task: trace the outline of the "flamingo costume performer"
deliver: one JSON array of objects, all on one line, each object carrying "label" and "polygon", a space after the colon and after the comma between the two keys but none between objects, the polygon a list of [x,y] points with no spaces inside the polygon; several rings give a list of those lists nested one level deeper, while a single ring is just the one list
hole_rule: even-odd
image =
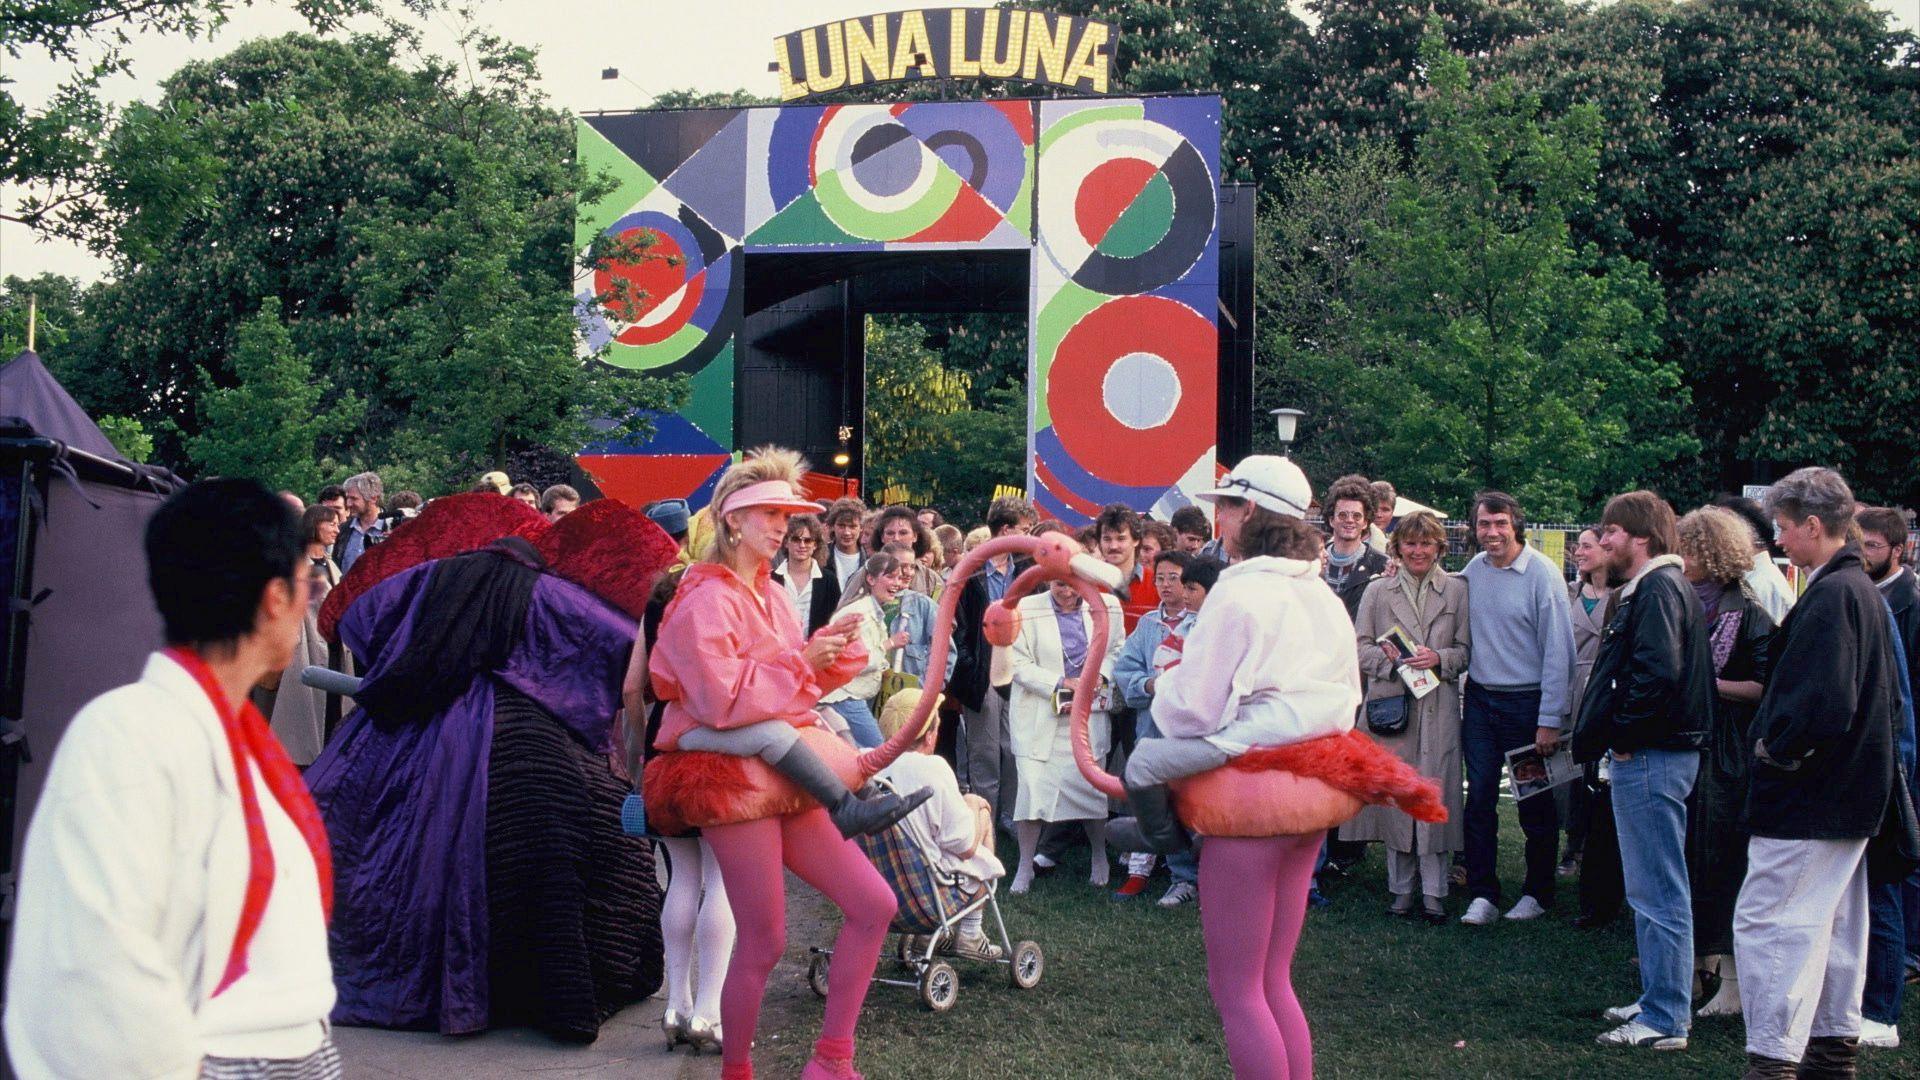
[{"label": "flamingo costume performer", "polygon": [[[1302,922],[1313,860],[1326,831],[1353,817],[1365,803],[1394,804],[1422,821],[1445,819],[1437,786],[1356,731],[1281,746],[1254,748],[1225,766],[1172,783],[1174,804],[1184,825],[1207,838],[1201,854],[1202,912],[1212,994],[1221,1013],[1236,1077],[1306,1077],[1312,1074],[1310,1033],[1291,987],[1290,965]],[[1019,629],[1017,602],[1050,580],[1070,581],[1089,603],[1094,631],[1088,654],[1100,655],[1112,630],[1100,591],[1117,586],[1117,572],[1061,532],[1038,537],[1010,536],[987,541],[963,558],[941,600],[926,689],[912,717],[882,746],[859,753],[818,726],[803,728],[801,737],[855,790],[915,743],[940,695],[961,583],[996,555],[1015,552],[1034,560],[984,616],[985,637],[996,646],[1011,645]],[[659,754],[648,766],[644,786],[648,812],[669,827],[700,826],[710,838],[744,826],[765,838],[751,888],[777,903],[782,896],[775,838],[783,829],[851,849],[830,831],[816,803],[759,759],[703,752]],[[894,904],[884,885],[872,891],[863,859],[837,886],[864,906],[858,924],[851,910],[837,946],[824,1034],[815,1054],[851,1059],[853,1029]],[[1069,720],[1076,765],[1095,787],[1113,798],[1126,798],[1125,786],[1093,761],[1088,730],[1089,709],[1098,689],[1099,668],[1090,664],[1079,679]],[[762,929],[783,943],[783,912],[776,906],[758,916]],[[729,1015],[723,1000],[724,1023],[734,1031],[752,1031],[752,1015]],[[745,1060],[744,1040],[728,1040],[729,1064]],[[758,975],[751,1004],[756,1014],[766,975]],[[768,972],[780,948],[752,963]],[[729,975],[729,993],[743,960],[738,952]],[[789,845],[787,864],[808,879]],[[729,881],[730,896],[755,895]],[[749,918],[737,911],[745,943]]]}]

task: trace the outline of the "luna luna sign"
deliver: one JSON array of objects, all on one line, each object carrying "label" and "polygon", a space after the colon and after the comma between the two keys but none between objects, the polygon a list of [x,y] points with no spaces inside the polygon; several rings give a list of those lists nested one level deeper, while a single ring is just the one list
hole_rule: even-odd
[{"label": "luna luna sign", "polygon": [[1082,92],[1107,93],[1110,79],[1112,27],[1107,23],[1038,11],[994,8],[913,9],[833,22],[790,33],[774,40],[775,60],[783,103],[860,85],[928,79],[991,77],[1047,84]]}]

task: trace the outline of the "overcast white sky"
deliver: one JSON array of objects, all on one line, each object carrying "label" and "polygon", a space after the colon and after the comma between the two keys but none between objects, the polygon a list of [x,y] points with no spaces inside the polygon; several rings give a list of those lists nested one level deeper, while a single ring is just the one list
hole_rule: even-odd
[{"label": "overcast white sky", "polygon": [[[578,111],[641,106],[653,94],[682,86],[715,91],[741,87],[771,95],[775,90],[774,76],[767,72],[772,39],[785,32],[831,20],[916,6],[907,0],[473,0],[477,17],[506,39],[539,49],[545,92],[556,105]],[[135,72],[111,84],[111,95],[121,102],[154,97],[159,80],[190,60],[220,56],[242,41],[306,28],[290,4],[267,2],[239,10],[216,36],[196,41],[155,35],[137,39],[130,50]],[[107,265],[74,245],[39,241],[18,224],[0,220],[0,275],[30,276],[47,270],[92,280],[107,274]],[[30,57],[10,62],[0,58],[17,94],[28,101],[52,88],[66,68]],[[1873,0],[1903,27],[1920,27],[1920,0]],[[455,36],[448,21],[430,30],[429,43],[445,51]],[[0,188],[0,213],[11,209],[19,193]],[[617,67],[624,78],[608,82],[600,77],[605,67]]]}]

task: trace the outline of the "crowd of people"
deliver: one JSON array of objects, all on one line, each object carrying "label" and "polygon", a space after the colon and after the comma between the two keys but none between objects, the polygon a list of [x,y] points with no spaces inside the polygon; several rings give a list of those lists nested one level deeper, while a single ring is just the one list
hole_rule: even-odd
[{"label": "crowd of people", "polygon": [[[1328,838],[1314,862],[1324,885],[1383,846],[1390,917],[1485,927],[1552,914],[1561,883],[1578,879],[1577,927],[1602,926],[1632,908],[1641,988],[1632,1002],[1606,1010],[1602,1045],[1683,1051],[1695,1016],[1743,1016],[1751,1079],[1850,1075],[1859,1045],[1896,1048],[1903,986],[1920,975],[1920,830],[1916,825],[1913,687],[1920,679],[1920,594],[1903,513],[1859,505],[1838,472],[1805,467],[1774,483],[1761,504],[1729,496],[1681,514],[1652,491],[1619,494],[1571,545],[1572,577],[1531,544],[1521,503],[1497,490],[1476,495],[1467,518],[1473,552],[1456,571],[1446,522],[1424,507],[1397,514],[1392,484],[1342,476],[1295,515],[1321,529],[1303,577],[1242,565],[1199,505],[1157,521],[1116,503],[1082,527],[1044,519],[1025,498],[996,498],[972,530],[932,510],[837,499],[817,513],[777,476],[730,479],[728,520],[670,498],[642,510],[681,550],[641,617],[621,699],[633,778],[653,752],[685,748],[761,758],[821,801],[825,816],[651,836],[672,867],[661,918],[669,1042],[725,1047],[724,1027],[752,1031],[764,982],[781,950],[779,855],[847,912],[835,963],[872,964],[893,901],[830,836],[850,837],[905,820],[957,874],[1026,894],[1079,842],[1090,848],[1090,885],[1135,903],[1165,863],[1164,909],[1205,901],[1196,849],[1168,807],[1167,782],[1221,765],[1236,752],[1316,735],[1283,709],[1249,720],[1247,706],[1308,685],[1362,688],[1347,721],[1439,786],[1448,818],[1424,823],[1391,806],[1369,806]],[[235,482],[194,485],[160,511],[147,542],[169,646],[138,686],[101,699],[77,720],[48,785],[27,850],[6,1028],[16,1066],[58,1076],[86,1043],[49,1036],[34,1014],[94,1015],[102,1039],[147,1031],[128,1062],[300,1061],[298,1077],[338,1074],[323,1022],[336,1002],[322,971],[332,866],[299,772],[320,757],[349,702],[299,684],[309,663],[351,672],[355,659],[321,636],[315,613],[356,563],[421,512],[421,500],[364,472],[274,512],[269,493]],[[937,602],[957,588],[938,723],[884,776],[899,793],[850,792],[783,723],[748,723],[782,693],[812,691],[825,728],[868,750],[897,734],[936,653]],[[957,581],[960,558],[990,538],[1067,532],[1119,573],[1104,602],[1114,632],[1095,656],[1092,611],[1065,582],[1024,597],[1012,643],[990,644],[987,615],[1027,566],[1004,553]],[[1498,868],[1499,801],[1516,756],[1531,753],[1572,778],[1518,798],[1525,871],[1510,904]],[[221,856],[161,891],[147,888],[164,867],[81,856],[171,822],[174,833],[141,841],[148,863],[183,829],[206,828]],[[1110,822],[1117,807],[1074,766],[1067,706],[1089,666],[1101,675],[1089,722],[1093,754],[1125,779],[1129,817]],[[147,748],[173,792],[238,790],[242,815],[195,803],[144,814],[126,750]],[[1282,634],[1268,662],[1216,679],[1168,678],[1197,640],[1205,663],[1262,634]],[[559,521],[582,506],[574,487],[533,488],[494,471],[475,484]],[[234,752],[210,760],[150,745],[148,715],[169,710]],[[793,687],[712,677],[711,636],[726,630],[745,664],[796,664]],[[819,1059],[847,1070],[862,988],[830,995]],[[1186,730],[1223,703],[1192,699],[1199,684],[1219,683],[1250,728]],[[1290,621],[1247,617],[1248,604],[1209,605],[1218,590],[1271,590]],[[964,956],[999,958],[975,924],[948,946]],[[242,1001],[221,998],[251,958],[259,970]],[[126,1016],[163,999],[198,1016]],[[1806,581],[1797,595],[1774,560],[1776,547]],[[740,714],[738,725],[693,718],[700,708]],[[994,857],[996,831],[1018,851],[1009,867]],[[228,875],[246,887],[236,931]],[[777,610],[738,584],[765,579]],[[1334,634],[1355,651],[1314,648]]]}]

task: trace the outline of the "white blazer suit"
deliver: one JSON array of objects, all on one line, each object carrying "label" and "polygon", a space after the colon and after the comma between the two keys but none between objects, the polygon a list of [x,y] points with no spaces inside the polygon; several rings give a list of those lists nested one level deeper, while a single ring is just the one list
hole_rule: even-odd
[{"label": "white blazer suit", "polygon": [[[1013,813],[1014,820],[1068,821],[1106,818],[1108,801],[1081,776],[1072,758],[1068,716],[1054,713],[1053,693],[1065,675],[1064,650],[1050,593],[1041,592],[1019,601],[1020,631],[1008,653],[1012,681],[1009,729],[1019,783]],[[1121,606],[1113,595],[1104,595],[1109,621],[1109,638],[1104,656],[1099,659],[1099,672],[1109,679],[1125,639]],[[1094,711],[1088,722],[1094,760],[1104,762],[1110,746],[1110,722],[1106,711]],[[1092,615],[1084,604],[1078,614],[1091,649],[1094,633]]]}]

